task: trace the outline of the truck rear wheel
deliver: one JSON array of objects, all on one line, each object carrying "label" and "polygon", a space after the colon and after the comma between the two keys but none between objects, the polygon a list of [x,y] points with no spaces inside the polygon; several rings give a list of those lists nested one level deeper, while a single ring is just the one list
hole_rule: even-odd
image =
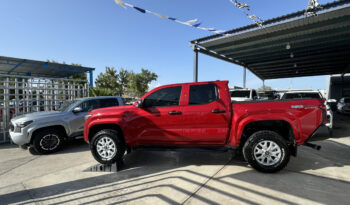
[{"label": "truck rear wheel", "polygon": [[264,131],[260,131],[253,133],[245,143],[243,147],[243,151],[244,157],[251,166],[258,171],[270,173],[276,172],[284,168],[288,164],[290,157],[290,151],[287,144],[286,140],[276,132],[266,130]]},{"label": "truck rear wheel", "polygon": [[116,130],[109,129],[105,129],[96,133],[93,137],[90,143],[90,148],[93,156],[99,163],[104,164],[112,164],[118,161],[119,160],[121,160],[125,152],[125,143],[119,138],[118,133]]}]

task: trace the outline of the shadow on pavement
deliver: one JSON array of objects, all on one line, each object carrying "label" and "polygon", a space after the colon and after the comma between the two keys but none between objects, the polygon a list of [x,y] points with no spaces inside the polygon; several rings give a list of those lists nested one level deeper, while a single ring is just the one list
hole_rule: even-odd
[{"label": "shadow on pavement", "polygon": [[[69,203],[89,204],[98,203],[114,203],[139,202],[143,200],[155,199],[159,202],[174,204],[189,201],[188,197],[181,201],[169,193],[179,193],[185,195],[196,201],[207,204],[222,204],[222,201],[218,201],[211,196],[216,195],[226,197],[250,204],[261,204],[248,195],[252,195],[272,200],[278,203],[299,204],[292,200],[284,198],[280,193],[284,193],[292,198],[304,199],[315,202],[328,204],[335,201],[333,197],[324,197],[325,191],[336,195],[341,189],[348,193],[350,189],[350,183],[332,179],[292,172],[284,171],[274,174],[264,174],[248,168],[246,163],[239,158],[232,158],[231,153],[195,152],[185,152],[135,151],[125,157],[125,165],[122,171],[114,173],[66,182],[43,187],[14,192],[0,196],[0,201],[6,203],[17,203],[21,204],[38,203],[62,204]],[[209,165],[222,165],[216,174],[224,169],[241,170],[237,173],[231,174],[224,173],[217,177],[196,171],[191,165],[199,167]],[[193,194],[200,188],[206,189],[211,195]],[[198,188],[190,189],[184,184],[191,184]],[[206,179],[204,184],[197,178]],[[27,200],[22,197],[29,193]],[[206,183],[208,179],[215,184]],[[239,193],[232,190],[240,189]],[[304,167],[307,169],[315,167]]]}]

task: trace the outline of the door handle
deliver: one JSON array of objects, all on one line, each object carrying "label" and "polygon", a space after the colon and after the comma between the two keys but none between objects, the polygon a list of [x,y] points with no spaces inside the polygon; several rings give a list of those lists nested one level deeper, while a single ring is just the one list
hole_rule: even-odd
[{"label": "door handle", "polygon": [[227,111],[223,110],[221,110],[215,109],[210,112],[215,113],[225,113]]},{"label": "door handle", "polygon": [[170,115],[180,115],[183,113],[179,111],[171,111],[167,113]]}]

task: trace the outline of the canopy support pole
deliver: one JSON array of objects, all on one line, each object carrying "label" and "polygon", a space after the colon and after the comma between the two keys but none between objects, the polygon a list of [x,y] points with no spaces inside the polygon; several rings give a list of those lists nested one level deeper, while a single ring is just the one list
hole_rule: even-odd
[{"label": "canopy support pole", "polygon": [[247,68],[245,67],[244,66],[243,75],[243,87],[245,90],[246,86],[246,72]]},{"label": "canopy support pole", "polygon": [[265,91],[265,80],[262,80],[263,86],[263,91]]},{"label": "canopy support pole", "polygon": [[192,46],[193,52],[194,50],[193,67],[193,80],[194,82],[198,82],[198,49],[197,45],[193,44]]}]

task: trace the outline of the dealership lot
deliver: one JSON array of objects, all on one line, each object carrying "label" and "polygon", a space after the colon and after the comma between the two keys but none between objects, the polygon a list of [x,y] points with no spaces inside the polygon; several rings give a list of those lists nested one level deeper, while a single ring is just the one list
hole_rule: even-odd
[{"label": "dealership lot", "polygon": [[349,124],[350,116],[336,115],[335,127],[333,133],[335,138],[317,143],[323,146],[320,152],[310,148],[301,146],[297,158],[292,158],[285,170],[275,174],[265,174],[255,171],[238,157],[231,158],[231,154],[227,152],[222,153],[218,152],[166,151],[135,151],[125,157],[125,164],[122,170],[116,173],[107,171],[103,172],[91,171],[91,167],[97,164],[91,155],[87,145],[81,141],[71,143],[61,152],[51,155],[32,155],[28,152],[11,145],[0,145],[0,204],[66,204],[117,203],[176,204],[180,203],[189,204],[226,204],[230,203],[241,204],[281,203],[288,204],[322,204],[327,203],[348,204],[348,197],[350,193],[350,128]]}]

